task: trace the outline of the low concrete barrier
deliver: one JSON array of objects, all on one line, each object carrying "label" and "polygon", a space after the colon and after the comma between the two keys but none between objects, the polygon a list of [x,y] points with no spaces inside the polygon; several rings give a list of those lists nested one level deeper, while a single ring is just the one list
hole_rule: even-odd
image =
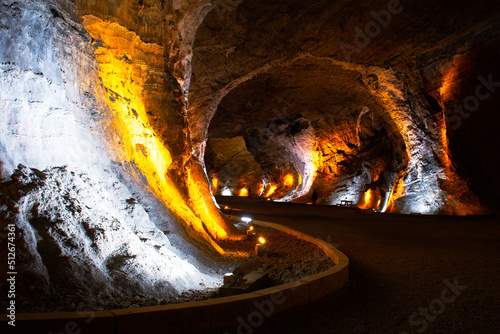
[{"label": "low concrete barrier", "polygon": [[[14,333],[44,333],[61,334],[86,333],[127,334],[146,333],[150,334],[161,333],[207,333],[234,325],[238,325],[247,332],[262,325],[266,318],[276,313],[295,306],[309,304],[327,295],[338,291],[345,286],[349,278],[349,259],[341,252],[328,243],[303,233],[281,225],[267,222],[253,220],[254,224],[279,230],[318,245],[335,264],[328,270],[293,282],[241,295],[213,299],[197,302],[115,310],[99,312],[71,312],[28,314],[16,314],[16,327],[12,327]],[[2,315],[2,326],[8,327],[6,315]]]}]

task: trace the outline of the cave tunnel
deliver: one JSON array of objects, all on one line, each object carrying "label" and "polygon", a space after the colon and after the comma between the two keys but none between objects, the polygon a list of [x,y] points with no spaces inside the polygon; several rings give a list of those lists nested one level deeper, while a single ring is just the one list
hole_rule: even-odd
[{"label": "cave tunnel", "polygon": [[[157,319],[144,328],[123,325],[118,319],[130,309],[219,299],[225,273],[260,254],[248,224],[252,219],[285,225],[281,238],[268,231],[269,247],[288,242],[298,255],[288,252],[286,265],[266,254],[259,270],[268,270],[268,287],[303,280],[326,269],[325,262],[306,269],[307,245],[291,240],[290,228],[326,241],[350,257],[349,281],[339,293],[278,313],[256,323],[249,317],[234,317],[215,329],[212,310],[209,329],[184,329],[179,332],[295,332],[384,333],[390,331],[469,332],[498,333],[499,290],[495,280],[500,272],[491,254],[499,254],[500,234],[497,221],[500,204],[498,167],[500,86],[500,3],[489,1],[372,0],[368,1],[282,0],[2,0],[0,7],[0,200],[2,272],[2,324],[19,333],[37,323],[26,321],[31,315],[49,312],[109,312],[114,321],[111,329],[80,322],[70,328],[93,333],[160,332]],[[456,304],[438,296],[445,287],[455,294]],[[59,333],[56,320],[43,323],[42,329]],[[426,305],[433,315],[427,317],[419,307]]]}]

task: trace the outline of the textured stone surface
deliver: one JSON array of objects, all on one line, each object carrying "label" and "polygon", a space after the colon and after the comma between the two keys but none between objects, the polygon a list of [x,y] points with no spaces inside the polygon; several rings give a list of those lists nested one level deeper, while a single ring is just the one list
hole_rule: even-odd
[{"label": "textured stone surface", "polygon": [[[117,297],[136,296],[140,294],[170,296],[186,290],[217,286],[219,280],[210,269],[212,263],[184,239],[189,240],[207,253],[223,252],[212,238],[227,235],[220,227],[226,224],[212,202],[204,173],[199,163],[190,158],[181,87],[167,72],[163,48],[157,44],[144,42],[134,33],[113,22],[103,21],[96,17],[77,18],[75,6],[70,1],[3,1],[0,8],[0,110],[1,191],[0,214],[3,222],[16,224],[17,271],[26,278],[17,285],[18,310],[43,304],[44,300],[56,301],[79,290],[86,306],[99,307]],[[161,171],[171,165],[184,171],[180,178],[174,172],[150,173],[147,162],[162,160],[164,164],[154,165]],[[165,123],[171,124],[168,130],[157,135],[153,127],[164,127]],[[2,243],[1,253],[6,256],[6,244]],[[7,296],[6,287],[2,287],[2,295]]]},{"label": "textured stone surface", "polygon": [[230,190],[233,195],[251,196],[260,195],[263,189],[262,176],[262,171],[259,164],[256,162],[251,154],[247,149],[243,137],[235,137],[231,139],[210,139],[207,143],[207,162],[206,167],[212,183],[212,191],[214,194],[222,194],[226,190]]},{"label": "textured stone surface", "polygon": [[[498,131],[500,3],[485,0],[473,1],[311,1],[105,0],[2,1],[0,9],[0,128],[1,178],[5,187],[0,208],[4,219],[22,225],[26,250],[39,281],[47,283],[50,276],[36,245],[36,217],[43,217],[46,231],[61,253],[68,252],[68,269],[77,264],[91,273],[84,277],[94,284],[113,281],[105,267],[106,256],[87,247],[90,240],[83,231],[85,216],[91,229],[105,227],[110,238],[116,231],[107,222],[117,218],[132,231],[112,248],[141,277],[154,267],[166,274],[176,266],[197,264],[196,258],[180,259],[178,254],[199,254],[182,240],[186,239],[210,254],[223,253],[215,240],[236,233],[213,204],[206,172],[218,173],[228,166],[213,164],[219,152],[242,151],[243,172],[223,181],[229,188],[252,187],[253,194],[308,203],[315,188],[322,203],[335,204],[347,198],[362,208],[404,213],[476,214],[499,208],[497,158]],[[186,281],[179,281],[171,273],[165,282],[183,290],[206,276],[194,268]],[[169,262],[150,263],[163,248],[172,252]],[[219,146],[213,153],[205,149],[208,138],[231,144]],[[157,277],[139,281],[137,290],[150,289]],[[161,241],[160,248],[141,240],[142,232]],[[25,175],[26,181],[12,180],[13,171]],[[136,245],[135,253],[118,247],[125,244]],[[75,245],[87,251],[80,258],[74,253]],[[96,196],[82,199],[94,187]],[[34,202],[47,199],[46,209]],[[157,231],[174,231],[167,237]]]},{"label": "textured stone surface", "polygon": [[[190,94],[189,114],[191,131],[198,154],[203,154],[205,138],[243,135],[248,141],[254,128],[260,128],[269,122],[299,114],[310,120],[324,117],[328,126],[322,129],[318,122],[310,122],[315,134],[313,151],[320,152],[329,144],[338,152],[334,160],[329,153],[327,163],[321,154],[300,155],[301,164],[316,167],[308,169],[317,181],[297,196],[299,201],[310,201],[311,189],[317,187],[326,203],[337,203],[341,199],[349,199],[363,207],[406,213],[437,213],[468,214],[484,212],[481,205],[451,159],[455,154],[449,151],[449,138],[443,110],[432,96],[447,84],[442,79],[454,57],[490,40],[498,40],[498,4],[484,2],[472,4],[463,1],[448,7],[444,2],[373,1],[362,3],[288,2],[243,2],[234,15],[223,19],[214,12],[209,13],[199,29],[194,49],[193,76]],[[276,149],[273,154],[255,156],[266,175],[266,165],[279,161],[282,166],[295,165],[296,150],[272,143]],[[360,126],[375,134],[359,141]],[[374,125],[366,129],[366,116],[374,118]],[[360,37],[364,29],[372,29],[368,37]],[[273,151],[263,142],[260,146],[266,152]],[[325,183],[325,170],[331,174],[329,182]],[[449,75],[450,82],[460,77]],[[333,139],[337,133],[342,140]]]}]

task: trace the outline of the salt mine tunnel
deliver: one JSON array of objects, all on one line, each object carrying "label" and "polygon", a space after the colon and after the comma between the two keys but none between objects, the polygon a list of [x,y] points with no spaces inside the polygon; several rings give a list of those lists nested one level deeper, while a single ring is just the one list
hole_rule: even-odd
[{"label": "salt mine tunnel", "polygon": [[[244,240],[237,211],[224,210],[225,199],[311,209],[313,192],[318,195],[317,208],[377,217],[435,216],[462,222],[471,217],[496,217],[500,203],[498,167],[500,84],[500,3],[493,1],[372,0],[368,1],[227,0],[2,0],[0,7],[0,196],[3,313],[11,305],[9,272],[16,272],[16,306],[18,314],[59,311],[106,310],[192,300],[184,295],[199,291],[213,291],[222,285],[222,276],[237,262],[234,251],[226,246]],[[149,304],[136,302],[136,296],[149,300]],[[7,269],[8,260],[15,260],[15,267]],[[490,235],[499,236],[497,227]]]}]

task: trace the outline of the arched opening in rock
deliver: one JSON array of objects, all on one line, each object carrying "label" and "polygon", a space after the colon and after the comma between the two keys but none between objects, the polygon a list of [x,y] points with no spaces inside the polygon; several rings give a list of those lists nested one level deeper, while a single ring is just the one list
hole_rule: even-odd
[{"label": "arched opening in rock", "polygon": [[26,255],[23,272],[42,288],[33,290],[26,284],[18,293],[43,297],[67,283],[92,295],[101,288],[106,294],[171,293],[187,290],[199,285],[214,286],[219,278],[204,266],[200,250],[211,256],[225,254],[218,241],[239,234],[213,202],[210,186],[214,194],[269,197],[285,201],[310,202],[312,190],[317,190],[322,204],[334,205],[346,199],[361,208],[400,213],[469,215],[498,209],[498,178],[496,158],[499,93],[499,4],[491,1],[460,1],[451,6],[445,1],[322,1],[283,0],[275,1],[51,0],[4,1],[0,7],[0,114],[1,219],[18,227],[20,251]]},{"label": "arched opening in rock", "polygon": [[[313,188],[318,187],[324,204],[337,204],[342,200],[349,200],[361,207],[389,212],[434,214],[441,213],[465,215],[484,212],[480,203],[457,172],[450,157],[444,111],[422,84],[427,79],[422,73],[429,45],[419,40],[407,40],[391,31],[382,34],[378,15],[389,11],[391,19],[400,22],[414,18],[409,16],[410,10],[423,10],[423,16],[431,15],[419,5],[398,3],[398,8],[385,8],[386,3],[380,3],[380,11],[367,18],[366,27],[378,27],[377,33],[363,32],[348,38],[342,38],[356,22],[348,6],[330,6],[324,3],[243,3],[234,11],[211,11],[198,29],[193,51],[192,76],[189,104],[190,128],[198,159],[206,158],[208,173],[220,183],[219,170],[212,163],[213,151],[206,155],[205,145],[215,138],[245,137],[246,150],[251,153],[262,171],[262,191],[255,194],[265,196],[269,193],[286,201],[308,202]],[[421,38],[428,35],[417,31],[429,29],[418,21],[412,27],[404,26]],[[444,90],[450,85],[437,77],[432,77],[437,90]],[[474,26],[487,29],[489,23],[468,21],[466,31]],[[338,26],[343,33],[335,35],[326,27]],[[226,175],[222,178],[241,179],[244,175]],[[460,41],[447,41],[449,47],[456,48]],[[286,180],[294,179],[294,187],[285,187]],[[365,43],[378,52],[368,53]],[[447,27],[434,36],[448,34]],[[266,21],[265,17],[273,17],[273,21]],[[226,185],[234,181],[222,180]],[[236,192],[227,188],[227,194]]]},{"label": "arched opening in rock", "polygon": [[[349,200],[360,204],[365,193],[370,190],[374,195],[369,202],[363,201],[364,208],[382,209],[392,187],[391,180],[395,180],[393,166],[396,149],[401,154],[402,139],[392,132],[392,141],[387,131],[388,126],[383,118],[383,107],[371,94],[363,82],[360,74],[347,71],[324,60],[301,60],[285,68],[280,68],[266,73],[235,88],[223,98],[210,124],[205,159],[208,174],[230,189],[230,184],[247,179],[249,183],[262,182],[262,191],[257,191],[255,195],[289,201],[310,202],[313,189],[318,190],[320,203],[337,204],[342,200]],[[251,153],[256,163],[252,179],[246,174],[231,175],[220,171],[230,165],[232,169],[248,165],[224,145],[212,145],[219,138],[228,138],[243,137],[246,143],[240,149]],[[213,163],[215,156],[226,156],[223,166]]]}]

